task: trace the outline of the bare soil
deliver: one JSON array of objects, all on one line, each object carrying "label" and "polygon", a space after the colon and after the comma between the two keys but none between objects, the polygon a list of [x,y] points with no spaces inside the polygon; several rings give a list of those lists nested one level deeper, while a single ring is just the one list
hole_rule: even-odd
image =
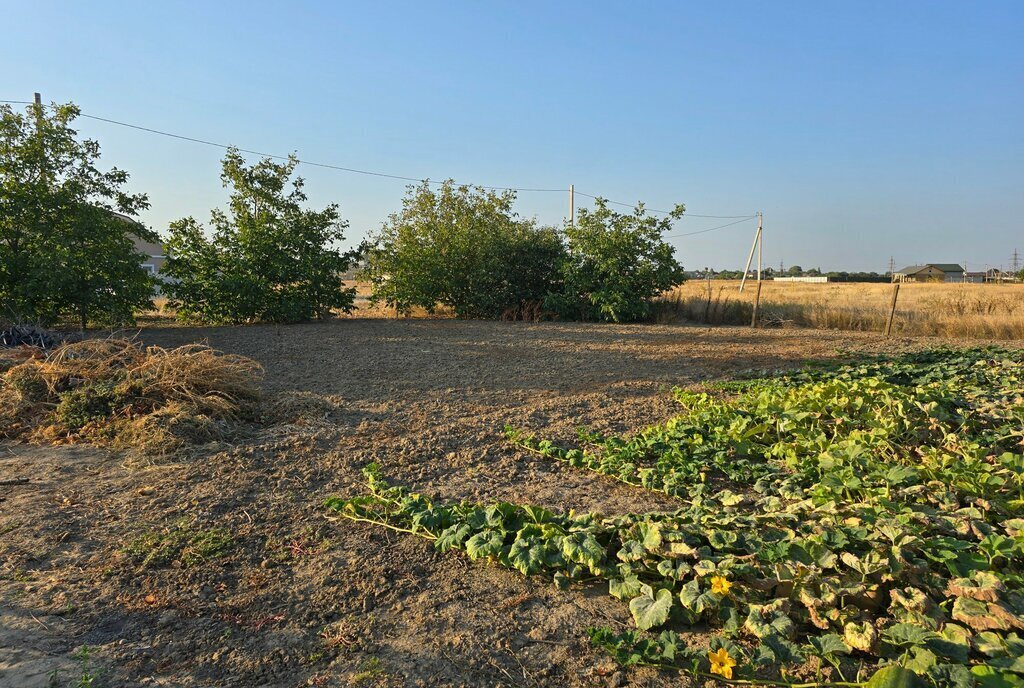
[{"label": "bare soil", "polygon": [[[282,327],[143,329],[142,341],[168,347],[197,341],[255,358],[266,367],[264,422],[241,430],[232,441],[200,446],[151,464],[85,445],[53,447],[0,443],[0,688],[39,686],[533,686],[678,685],[680,679],[647,671],[621,672],[588,645],[585,630],[597,624],[627,628],[628,609],[597,586],[560,592],[547,580],[433,551],[429,541],[331,517],[321,506],[324,497],[362,492],[360,468],[376,460],[393,480],[444,499],[529,501],[555,510],[576,509],[610,513],[673,509],[673,501],[516,451],[500,435],[506,422],[570,443],[579,427],[626,433],[665,419],[674,412],[668,389],[763,370],[786,369],[851,350],[874,351],[919,347],[924,340],[882,340],[876,335],[814,331],[662,326],[628,326],[377,319]],[[140,537],[175,529],[194,534],[219,528],[231,536],[229,547],[203,560],[145,566],[126,552]],[[88,661],[72,656],[84,646],[92,652]]]}]

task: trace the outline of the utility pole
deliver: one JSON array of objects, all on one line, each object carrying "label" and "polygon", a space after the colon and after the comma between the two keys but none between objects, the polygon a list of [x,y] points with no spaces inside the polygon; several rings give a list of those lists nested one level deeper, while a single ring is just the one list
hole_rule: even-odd
[{"label": "utility pole", "polygon": [[[762,221],[763,217],[761,211],[757,212],[758,225],[741,281],[739,291],[742,292],[745,285],[747,274],[750,270],[751,265],[753,258],[755,249],[758,249],[761,243],[762,233]],[[757,271],[759,283],[761,280],[761,260],[762,256],[760,250],[758,252],[758,266]]]},{"label": "utility pole", "polygon": [[889,269],[890,281],[893,282],[895,281],[895,271],[894,273],[895,266],[894,257],[890,255],[889,265]]},{"label": "utility pole", "polygon": [[570,183],[569,192],[569,208],[570,212],[569,217],[569,222],[570,226],[574,226],[574,185]]},{"label": "utility pole", "polygon": [[762,214],[761,211],[758,211],[758,229],[757,233],[758,239],[758,254],[757,277],[759,284],[762,280],[763,252]]},{"label": "utility pole", "polygon": [[1015,247],[1012,258],[1012,273],[1015,277],[1019,273],[1020,269],[1020,260],[1018,251]]},{"label": "utility pole", "polygon": [[44,112],[42,104],[41,94],[38,92],[34,92],[34,110],[36,118],[37,130],[36,134],[40,149],[40,164],[39,169],[40,179],[45,182],[48,181],[48,176],[47,167],[45,159],[43,131]]}]

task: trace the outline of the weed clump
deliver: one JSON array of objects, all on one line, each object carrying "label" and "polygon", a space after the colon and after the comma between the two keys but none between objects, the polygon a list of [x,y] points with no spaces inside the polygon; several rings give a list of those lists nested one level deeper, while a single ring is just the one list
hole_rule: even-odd
[{"label": "weed clump", "polygon": [[22,402],[35,403],[46,400],[49,392],[47,383],[37,367],[30,362],[25,364],[17,365],[6,371],[2,378],[4,387],[16,393]]},{"label": "weed clump", "polygon": [[184,520],[163,531],[149,531],[132,540],[122,551],[138,561],[143,568],[158,567],[178,562],[185,567],[197,565],[205,561],[226,555],[235,543],[229,532],[223,529],[196,529],[189,521]]},{"label": "weed clump", "polygon": [[63,345],[44,358],[27,360],[14,366],[0,377],[0,438],[19,438],[33,441],[70,442],[86,440],[141,451],[150,456],[170,453],[185,444],[212,440],[226,433],[231,423],[253,415],[251,409],[259,397],[258,384],[264,372],[257,362],[241,356],[224,354],[204,345],[189,345],[173,349],[142,346],[128,339],[86,340]]}]

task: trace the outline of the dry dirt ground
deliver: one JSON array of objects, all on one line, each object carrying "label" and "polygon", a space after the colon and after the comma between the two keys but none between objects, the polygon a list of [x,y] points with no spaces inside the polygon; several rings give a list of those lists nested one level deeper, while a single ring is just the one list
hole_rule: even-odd
[{"label": "dry dirt ground", "polygon": [[[599,624],[625,628],[629,610],[597,587],[558,591],[546,580],[436,552],[427,541],[364,524],[333,520],[320,504],[329,495],[351,496],[362,491],[360,468],[377,460],[392,479],[442,499],[507,500],[606,513],[673,508],[673,501],[516,451],[500,435],[506,422],[569,442],[579,426],[624,433],[664,419],[674,411],[666,390],[755,370],[789,368],[846,351],[920,347],[922,340],[881,341],[877,335],[731,328],[500,323],[445,320],[352,320],[303,326],[143,330],[141,340],[168,347],[196,341],[255,358],[265,366],[266,420],[228,441],[192,448],[174,459],[143,465],[97,447],[0,444],[0,688],[39,686],[533,686],[678,685],[679,679],[642,671],[620,672],[587,644],[585,628]],[[163,532],[202,534],[214,529],[231,539],[218,555],[196,562],[144,566],[124,551],[141,537]]]}]

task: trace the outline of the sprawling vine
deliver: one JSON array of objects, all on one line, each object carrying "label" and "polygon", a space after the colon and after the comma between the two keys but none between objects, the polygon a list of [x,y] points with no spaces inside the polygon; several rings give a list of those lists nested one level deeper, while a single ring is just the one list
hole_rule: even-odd
[{"label": "sprawling vine", "polygon": [[[856,684],[871,674],[874,685],[931,681],[936,686],[1011,686],[1024,685],[1024,518],[1024,356],[997,349],[943,350],[816,370],[699,393],[676,390],[683,411],[670,421],[624,438],[581,432],[578,447],[563,447],[508,429],[509,440],[543,456],[682,499],[678,511],[605,517],[512,504],[443,504],[388,483],[374,464],[365,470],[370,493],[351,499],[330,498],[326,505],[345,516],[433,539],[438,550],[460,550],[472,559],[488,559],[530,575],[549,575],[558,587],[602,582],[610,595],[627,603],[637,630],[624,633],[592,628],[591,640],[625,665],[644,664],[737,682],[796,684],[794,676],[812,674],[810,683]],[[684,643],[676,631],[697,625],[717,630],[709,647],[698,650]]]}]

